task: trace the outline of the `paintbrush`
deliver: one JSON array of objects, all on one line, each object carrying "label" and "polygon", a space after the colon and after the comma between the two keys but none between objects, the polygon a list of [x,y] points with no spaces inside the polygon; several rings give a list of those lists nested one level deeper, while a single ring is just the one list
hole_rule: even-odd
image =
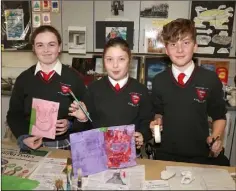
[{"label": "paintbrush", "polygon": [[89,115],[89,113],[84,110],[83,107],[78,100],[74,94],[71,89],[68,89],[68,91],[72,96],[78,104],[80,108],[86,116],[90,121],[91,123],[92,121],[92,120]]},{"label": "paintbrush", "polygon": [[82,171],[80,167],[77,172],[78,173],[77,184],[77,190],[81,191],[82,189]]}]

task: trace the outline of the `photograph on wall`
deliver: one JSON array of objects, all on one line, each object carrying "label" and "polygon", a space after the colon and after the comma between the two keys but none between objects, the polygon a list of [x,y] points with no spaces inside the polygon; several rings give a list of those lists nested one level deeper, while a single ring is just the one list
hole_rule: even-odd
[{"label": "photograph on wall", "polygon": [[73,53],[86,54],[86,27],[70,26],[68,28],[69,37],[68,50],[69,53]]},{"label": "photograph on wall", "polygon": [[106,27],[106,42],[109,41],[109,40],[114,38],[119,37],[125,40],[127,39],[127,27]]},{"label": "photograph on wall", "polygon": [[228,82],[229,66],[229,61],[225,61],[209,60],[201,60],[200,62],[200,66],[206,69],[216,72],[218,76],[222,83],[226,85]]},{"label": "photograph on wall", "polygon": [[132,57],[132,58],[129,69],[129,76],[135,79],[139,80],[140,74],[141,61],[141,57]]},{"label": "photograph on wall", "polygon": [[232,39],[233,32],[233,28],[235,9],[235,1],[192,1],[191,10],[191,18],[195,23],[197,34],[196,39],[197,37],[198,48],[196,54],[204,56],[224,57],[228,57],[230,55]]},{"label": "photograph on wall", "polygon": [[111,3],[111,14],[114,16],[123,16],[124,14],[124,1],[122,0],[112,0]]},{"label": "photograph on wall", "polygon": [[98,49],[103,49],[107,41],[111,38],[117,37],[118,36],[126,40],[129,45],[130,49],[132,50],[134,45],[133,43],[134,37],[133,39],[134,33],[134,21],[96,21],[95,38],[95,48]]},{"label": "photograph on wall", "polygon": [[25,36],[24,35],[24,16],[23,9],[8,9],[4,11],[6,23],[6,32],[7,40],[24,40]]},{"label": "photograph on wall", "polygon": [[32,0],[32,10],[33,12],[40,11],[41,11],[41,1]]},{"label": "photograph on wall", "polygon": [[167,69],[167,68],[170,63],[170,59],[167,57],[146,57],[145,60],[144,64],[145,70],[145,83],[150,93],[152,90],[152,81],[155,76],[160,73]]},{"label": "photograph on wall", "polygon": [[142,4],[140,13],[140,17],[149,18],[168,18],[169,6],[169,4],[167,3],[160,3],[156,1],[146,1],[148,2],[143,1]]}]

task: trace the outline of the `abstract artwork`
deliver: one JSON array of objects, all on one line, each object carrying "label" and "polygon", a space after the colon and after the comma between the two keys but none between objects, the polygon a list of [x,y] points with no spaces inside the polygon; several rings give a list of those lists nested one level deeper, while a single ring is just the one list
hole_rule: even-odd
[{"label": "abstract artwork", "polygon": [[59,103],[58,102],[48,101],[46,100],[33,98],[32,105],[31,115],[30,122],[30,127],[29,134],[37,136],[44,137],[51,139],[55,139],[56,131],[56,125],[59,107]]},{"label": "abstract artwork", "polygon": [[118,37],[123,39],[126,40],[127,38],[127,27],[106,27],[106,42],[110,40],[111,39]]},{"label": "abstract artwork", "polygon": [[72,158],[72,163],[75,177],[77,176],[77,172],[79,168],[82,170],[82,175],[85,176],[103,171],[109,168],[121,168],[128,167],[136,165],[136,153],[134,135],[135,130],[134,125],[125,125],[121,126],[116,126],[112,127],[95,129],[78,133],[71,134],[70,137],[71,148]]}]

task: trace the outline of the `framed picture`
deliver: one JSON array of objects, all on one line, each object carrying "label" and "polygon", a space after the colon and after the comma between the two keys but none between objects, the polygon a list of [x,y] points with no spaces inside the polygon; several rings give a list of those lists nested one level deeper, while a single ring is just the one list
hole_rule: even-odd
[{"label": "framed picture", "polygon": [[95,66],[95,73],[99,75],[104,75],[106,72],[104,67],[102,55],[94,55],[93,58],[93,62]]},{"label": "framed picture", "polygon": [[171,63],[169,57],[146,57],[145,60],[144,64],[145,76],[145,84],[147,87],[149,91],[150,94],[152,90],[152,81],[155,76],[160,73],[164,71]]},{"label": "framed picture", "polygon": [[131,77],[138,80],[139,82],[140,76],[141,61],[141,57],[133,57],[131,61],[130,67],[129,69],[129,73],[130,77]]},{"label": "framed picture", "polygon": [[112,38],[118,37],[122,38],[127,41],[131,50],[133,49],[133,40],[134,26],[134,22],[132,21],[97,21],[96,24],[96,43],[95,47],[98,49],[103,49],[107,41]]}]

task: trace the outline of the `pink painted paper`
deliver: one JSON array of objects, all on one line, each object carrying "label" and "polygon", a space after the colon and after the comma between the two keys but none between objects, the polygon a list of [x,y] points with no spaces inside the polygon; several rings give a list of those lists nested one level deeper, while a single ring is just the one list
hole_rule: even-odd
[{"label": "pink painted paper", "polygon": [[55,139],[56,133],[56,123],[58,115],[59,105],[59,103],[58,102],[48,101],[46,100],[33,98],[32,107],[33,108],[36,110],[36,119],[35,123],[32,128],[32,133],[30,134],[42,137],[50,138],[51,139]]}]

